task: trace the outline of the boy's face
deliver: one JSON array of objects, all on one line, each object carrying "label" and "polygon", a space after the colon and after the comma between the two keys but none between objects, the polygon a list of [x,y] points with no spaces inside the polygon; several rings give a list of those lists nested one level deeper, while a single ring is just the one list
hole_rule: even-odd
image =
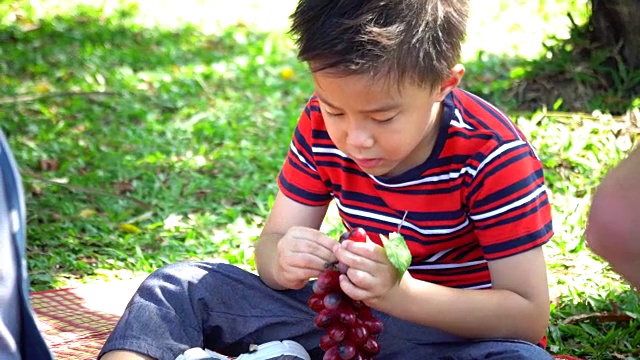
[{"label": "boy's face", "polygon": [[330,69],[313,73],[313,78],[328,133],[336,147],[357,163],[362,170],[371,175],[378,176],[392,176],[400,174],[424,162],[431,152],[438,134],[442,98],[457,85],[464,70],[452,71],[453,76],[441,87],[435,90],[428,89],[408,84],[399,87],[391,81],[373,80],[369,76],[363,75],[340,76],[332,73]]}]

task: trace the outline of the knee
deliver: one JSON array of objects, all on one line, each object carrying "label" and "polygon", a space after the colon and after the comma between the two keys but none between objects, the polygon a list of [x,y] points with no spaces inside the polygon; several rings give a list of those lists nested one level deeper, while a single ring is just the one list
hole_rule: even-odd
[{"label": "knee", "polygon": [[227,264],[209,263],[198,261],[186,261],[177,263],[166,265],[156,270],[145,279],[141,286],[151,288],[167,288],[179,289],[187,287],[192,287],[202,283],[202,279],[206,277],[208,281],[215,281],[215,277],[224,278],[226,274],[232,272],[235,267]]},{"label": "knee", "polygon": [[551,360],[552,356],[545,350],[539,346],[529,343],[521,342],[523,343],[518,342],[516,343],[510,344],[512,347],[509,352],[509,359],[518,360]]}]

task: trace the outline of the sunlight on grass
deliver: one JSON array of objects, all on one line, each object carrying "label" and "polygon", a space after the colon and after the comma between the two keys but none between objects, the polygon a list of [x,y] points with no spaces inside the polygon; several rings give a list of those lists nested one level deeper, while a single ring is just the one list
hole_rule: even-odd
[{"label": "sunlight on grass", "polygon": [[[531,58],[540,54],[543,49],[543,40],[552,34],[560,38],[567,38],[570,24],[567,14],[570,10],[575,10],[571,13],[577,23],[586,21],[588,0],[573,0],[569,1],[553,0],[530,1],[526,0],[470,0],[471,7],[467,38],[463,48],[463,60],[474,59],[479,52]],[[104,16],[109,16],[119,9],[128,6],[136,6],[140,9],[135,22],[145,26],[158,26],[169,28],[189,24],[197,26],[206,34],[211,34],[232,25],[243,24],[257,31],[286,31],[290,23],[289,16],[295,8],[297,0],[237,0],[233,1],[219,0],[68,0],[62,1],[44,0],[31,0],[37,17],[66,12],[80,4],[103,7]]]}]

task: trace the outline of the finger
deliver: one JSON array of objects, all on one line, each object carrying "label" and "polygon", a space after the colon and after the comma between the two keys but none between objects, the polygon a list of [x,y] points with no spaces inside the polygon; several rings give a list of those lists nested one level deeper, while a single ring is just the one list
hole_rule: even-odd
[{"label": "finger", "polygon": [[281,258],[283,263],[283,267],[292,268],[312,270],[316,272],[320,272],[325,270],[325,265],[328,261],[321,257],[316,254],[306,252],[302,252],[296,253],[295,252]]},{"label": "finger", "polygon": [[341,274],[339,280],[341,289],[347,296],[353,300],[362,300],[367,299],[368,292],[362,289],[357,286],[351,281],[347,275]]},{"label": "finger", "polygon": [[347,248],[341,246],[335,254],[337,258],[337,260],[349,267],[365,271],[372,271],[375,267],[380,265],[379,263],[368,258],[357,254],[351,251]]},{"label": "finger", "polygon": [[346,275],[351,283],[356,287],[362,289],[368,289],[375,285],[375,277],[370,273],[366,271],[351,267],[347,271]]},{"label": "finger", "polygon": [[341,243],[340,246],[352,253],[359,256],[364,257],[372,261],[380,263],[387,263],[387,257],[384,248],[372,242],[363,243],[361,242],[356,242],[348,240]]},{"label": "finger", "polygon": [[336,260],[333,251],[333,246],[336,242],[319,231],[311,229],[301,229],[293,234],[296,243],[293,249],[298,252],[312,253],[326,261]]}]

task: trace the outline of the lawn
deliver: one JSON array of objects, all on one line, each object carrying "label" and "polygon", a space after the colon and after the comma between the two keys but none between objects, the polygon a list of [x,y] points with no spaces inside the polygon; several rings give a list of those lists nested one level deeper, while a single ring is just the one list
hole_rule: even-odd
[{"label": "lawn", "polygon": [[[162,265],[188,259],[212,259],[253,269],[253,245],[278,189],[274,181],[287,150],[294,124],[313,87],[305,68],[297,59],[285,26],[293,1],[275,1],[268,8],[261,2],[237,1],[237,7],[223,6],[221,1],[164,1],[103,1],[32,2],[0,2],[0,125],[8,136],[24,176],[28,210],[28,261],[33,291],[124,278],[151,272]],[[462,86],[502,105],[528,136],[544,162],[553,207],[556,236],[545,247],[549,268],[552,314],[549,336],[550,351],[593,359],[631,359],[640,357],[640,299],[619,277],[585,247],[583,233],[591,194],[606,171],[624,157],[636,140],[636,125],[626,117],[588,106],[578,112],[563,112],[561,99],[553,106],[523,112],[508,95],[509,86],[518,80],[521,65],[545,52],[542,41],[551,35],[569,36],[568,10],[578,22],[586,19],[585,1],[474,1],[468,39],[463,52],[468,72]],[[341,230],[332,212],[322,228],[336,237]]]}]

